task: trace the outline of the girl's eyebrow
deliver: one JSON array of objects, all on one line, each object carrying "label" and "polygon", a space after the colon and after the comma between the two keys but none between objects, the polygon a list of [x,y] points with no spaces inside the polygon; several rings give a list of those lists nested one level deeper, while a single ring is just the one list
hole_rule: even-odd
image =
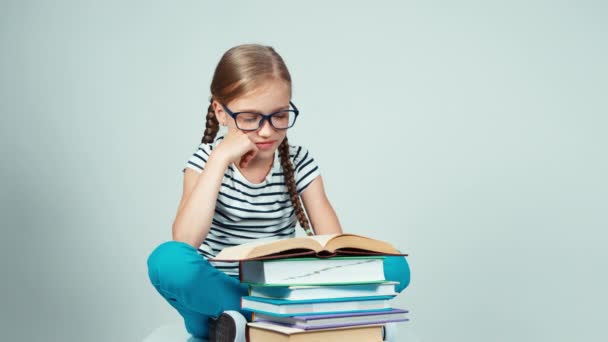
[{"label": "girl's eyebrow", "polygon": [[[238,110],[235,112],[247,112],[259,114],[266,114],[262,112],[254,109],[241,109],[243,110]],[[286,106],[282,106],[271,111],[270,113],[274,113],[284,109],[289,109],[289,106],[291,105],[284,105]]]}]

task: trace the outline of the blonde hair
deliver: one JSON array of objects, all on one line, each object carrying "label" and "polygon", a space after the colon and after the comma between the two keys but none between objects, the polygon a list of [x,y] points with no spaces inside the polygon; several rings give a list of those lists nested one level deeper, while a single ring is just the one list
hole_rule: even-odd
[{"label": "blonde hair", "polygon": [[[291,76],[282,58],[272,47],[256,44],[242,44],[234,47],[225,52],[216,67],[210,87],[211,95],[206,117],[206,127],[201,143],[213,143],[219,129],[219,124],[212,105],[213,100],[226,104],[237,98],[262,87],[270,80],[282,80],[288,85],[291,93]],[[289,158],[289,148],[287,136],[278,148],[282,168],[291,201],[295,209],[295,213],[300,225],[305,231],[307,235],[313,235],[313,232],[303,208],[296,186],[293,166]]]}]

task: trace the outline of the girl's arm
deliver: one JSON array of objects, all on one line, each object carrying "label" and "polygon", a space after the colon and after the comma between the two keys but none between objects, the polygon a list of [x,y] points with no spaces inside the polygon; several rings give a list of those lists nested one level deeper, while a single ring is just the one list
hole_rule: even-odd
[{"label": "girl's arm", "polygon": [[173,240],[188,243],[197,249],[205,239],[210,229],[215,210],[216,203],[224,174],[231,162],[238,162],[246,166],[256,154],[258,150],[256,146],[245,133],[239,131],[225,136],[221,144],[216,147],[209,155],[202,172],[198,174],[194,171],[185,170],[184,179],[184,189],[176,217],[173,224],[172,231]]},{"label": "girl's arm", "polygon": [[310,183],[302,193],[301,197],[314,231],[316,235],[329,234],[342,234],[342,229],[339,220],[325,193],[322,177],[318,176]]},{"label": "girl's arm", "polygon": [[195,248],[199,248],[209,232],[215,209],[216,202],[224,175],[224,173],[230,162],[225,158],[220,157],[215,153],[211,153],[203,170],[200,174],[193,170],[187,168],[184,174],[184,184],[182,197],[179,206],[172,228],[172,238],[176,241],[181,241],[190,244]]}]

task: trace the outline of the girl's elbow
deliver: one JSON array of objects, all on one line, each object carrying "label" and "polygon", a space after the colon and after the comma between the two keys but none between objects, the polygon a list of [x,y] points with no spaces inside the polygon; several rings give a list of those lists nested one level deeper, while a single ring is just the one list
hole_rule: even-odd
[{"label": "girl's elbow", "polygon": [[185,229],[176,223],[174,223],[172,227],[172,240],[174,241],[183,242],[188,244],[196,248],[196,241],[193,241],[192,237],[187,234]]}]

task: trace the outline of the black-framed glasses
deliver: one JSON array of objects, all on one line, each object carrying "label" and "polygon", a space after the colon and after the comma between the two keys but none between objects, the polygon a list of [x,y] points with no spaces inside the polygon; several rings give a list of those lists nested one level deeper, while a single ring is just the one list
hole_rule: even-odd
[{"label": "black-framed glasses", "polygon": [[240,112],[233,112],[223,104],[221,104],[223,108],[235,121],[237,128],[243,131],[254,131],[259,129],[263,124],[265,120],[268,120],[272,127],[278,130],[284,130],[290,128],[294,125],[298,115],[299,115],[299,111],[295,105],[290,101],[289,103],[292,108],[282,110],[268,114],[264,114],[257,112],[242,111]]}]

